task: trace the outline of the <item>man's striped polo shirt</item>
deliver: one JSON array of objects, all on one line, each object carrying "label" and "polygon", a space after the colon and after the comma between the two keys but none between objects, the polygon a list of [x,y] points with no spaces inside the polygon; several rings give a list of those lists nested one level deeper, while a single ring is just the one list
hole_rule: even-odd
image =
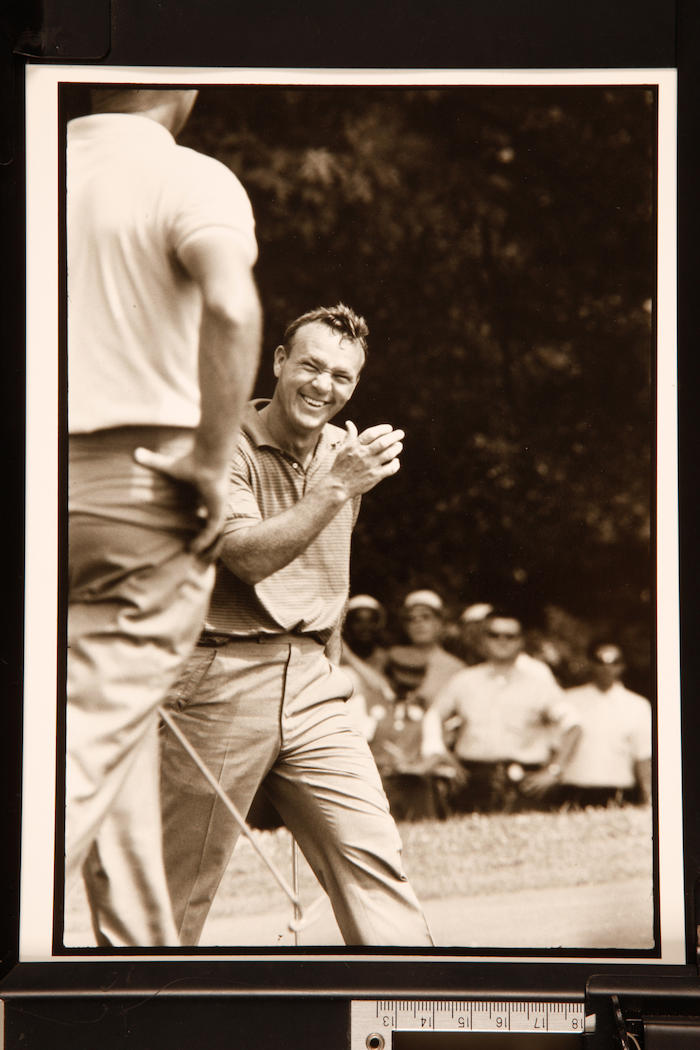
[{"label": "man's striped polo shirt", "polygon": [[[220,563],[206,624],[206,630],[238,636],[265,634],[329,632],[340,622],[349,587],[349,563],[351,536],[360,505],[360,496],[344,503],[334,518],[299,557],[254,586],[246,584]],[[301,500],[308,488],[329,472],[339,446],[346,436],[344,430],[329,423],[323,428],[312,458],[306,470],[275,442],[259,412],[269,401],[256,399],[247,406],[238,447],[231,465],[227,517],[224,533],[229,535],[241,528],[249,527],[289,509]]]}]

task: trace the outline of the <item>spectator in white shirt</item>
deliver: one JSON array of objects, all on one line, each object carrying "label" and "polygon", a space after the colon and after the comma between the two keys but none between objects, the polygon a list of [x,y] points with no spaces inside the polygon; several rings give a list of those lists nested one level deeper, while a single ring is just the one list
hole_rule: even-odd
[{"label": "spectator in white shirt", "polygon": [[522,808],[530,799],[545,795],[557,782],[576,738],[577,730],[561,691],[553,678],[533,673],[529,666],[519,662],[523,641],[523,629],[520,620],[506,611],[493,610],[485,620],[484,641],[486,661],[454,674],[424,717],[423,752],[424,756],[444,754],[447,749],[442,731],[457,727],[453,753],[462,767],[465,783],[456,804],[457,808],[486,811]]},{"label": "spectator in white shirt", "polygon": [[567,762],[563,764],[560,784],[555,793],[559,802],[579,806],[618,804],[626,802],[649,803],[651,796],[652,721],[650,704],[647,699],[627,689],[621,682],[625,669],[623,653],[617,644],[596,642],[589,649],[591,680],[588,684],[568,690],[565,696],[571,704],[580,727],[580,737]]}]

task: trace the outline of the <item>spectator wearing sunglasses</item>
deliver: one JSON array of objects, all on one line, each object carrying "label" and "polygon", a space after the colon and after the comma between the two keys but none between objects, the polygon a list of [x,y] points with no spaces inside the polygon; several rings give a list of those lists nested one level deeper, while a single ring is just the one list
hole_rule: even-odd
[{"label": "spectator wearing sunglasses", "polygon": [[580,737],[567,762],[563,765],[560,783],[555,793],[558,802],[574,806],[602,806],[629,803],[648,803],[651,797],[651,708],[648,700],[626,688],[621,681],[625,671],[625,661],[621,648],[615,644],[597,641],[588,648],[591,682],[567,691],[566,696],[576,713],[576,719],[580,726]]},{"label": "spectator wearing sunglasses", "polygon": [[424,717],[423,752],[426,757],[446,753],[445,734],[456,728],[453,749],[463,771],[463,784],[454,803],[456,809],[485,812],[502,809],[509,811],[526,808],[548,793],[560,779],[565,764],[577,740],[578,728],[563,693],[554,680],[533,672],[518,659],[523,647],[523,626],[518,618],[505,610],[493,609],[485,619],[483,637],[485,661],[454,674]]},{"label": "spectator wearing sunglasses", "polygon": [[[482,662],[488,657],[484,645],[484,634],[487,629],[487,619],[494,612],[494,607],[491,603],[477,602],[466,607],[455,624],[453,630],[457,637],[454,650],[465,663],[471,666]],[[553,672],[544,659],[532,656],[521,647],[516,658],[516,666],[550,681],[554,680]]]}]

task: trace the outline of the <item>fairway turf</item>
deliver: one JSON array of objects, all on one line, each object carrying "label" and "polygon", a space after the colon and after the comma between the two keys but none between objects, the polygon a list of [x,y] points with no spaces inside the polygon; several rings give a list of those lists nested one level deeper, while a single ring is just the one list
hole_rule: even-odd
[{"label": "fairway turf", "polygon": [[[590,809],[574,812],[468,815],[441,822],[429,821],[400,825],[406,871],[419,898],[423,901],[453,896],[473,896],[531,889],[608,883],[651,874],[652,859],[651,812],[649,808],[626,807],[619,809]],[[227,870],[212,910],[220,915],[263,912],[285,903],[285,897],[261,866],[248,842],[241,839]],[[291,875],[291,838],[285,828],[270,832],[255,832],[258,841],[288,879]],[[300,889],[305,900],[320,892],[315,878],[301,857],[300,868]]]},{"label": "fairway turf", "polygon": [[[472,936],[480,919],[488,926],[510,901],[521,926],[528,917],[541,924],[551,915],[553,945],[560,932],[566,944],[565,928],[578,909],[583,909],[569,944],[650,947],[652,855],[651,809],[627,807],[620,809],[591,809],[573,812],[467,815],[441,822],[429,821],[400,825],[406,871],[433,924],[437,944],[465,943],[463,928]],[[255,929],[284,930],[291,911],[289,902],[246,839],[240,839],[213,903],[203,943],[237,943],[228,937],[240,935],[240,943],[281,943],[274,932],[268,941],[255,940]],[[93,943],[83,888],[79,885],[67,901],[65,944],[84,945]],[[254,838],[278,868],[287,882],[291,882],[291,836],[283,827],[274,831],[253,831]],[[299,894],[306,908],[323,893],[303,857],[299,856]],[[528,930],[517,943],[512,928],[503,940],[491,940],[491,944],[542,943]],[[588,940],[591,924],[605,909],[609,910],[600,933]],[[540,893],[550,889],[548,909]],[[536,908],[545,906],[545,915],[535,919]],[[481,944],[489,944],[489,933],[485,930]],[[326,931],[331,910],[326,906]],[[314,943],[311,928],[306,943]]]}]

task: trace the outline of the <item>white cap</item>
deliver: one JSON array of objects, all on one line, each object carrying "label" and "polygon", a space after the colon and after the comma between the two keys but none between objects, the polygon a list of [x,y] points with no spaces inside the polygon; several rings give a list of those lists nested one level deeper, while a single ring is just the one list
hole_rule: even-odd
[{"label": "white cap", "polygon": [[444,607],[443,602],[439,595],[435,592],[430,590],[418,590],[408,594],[404,600],[403,605],[405,609],[411,608],[417,606],[425,606],[438,612],[442,612]]},{"label": "white cap", "polygon": [[351,597],[347,603],[347,612],[357,609],[370,609],[378,612],[382,612],[382,607],[376,599],[367,594],[360,594]]},{"label": "white cap", "polygon": [[617,645],[611,644],[602,644],[597,646],[594,651],[598,663],[609,665],[614,665],[622,662],[623,656],[621,649]]},{"label": "white cap", "polygon": [[488,603],[476,603],[469,606],[464,610],[459,618],[461,622],[470,623],[475,623],[483,621],[493,610],[494,607]]}]

